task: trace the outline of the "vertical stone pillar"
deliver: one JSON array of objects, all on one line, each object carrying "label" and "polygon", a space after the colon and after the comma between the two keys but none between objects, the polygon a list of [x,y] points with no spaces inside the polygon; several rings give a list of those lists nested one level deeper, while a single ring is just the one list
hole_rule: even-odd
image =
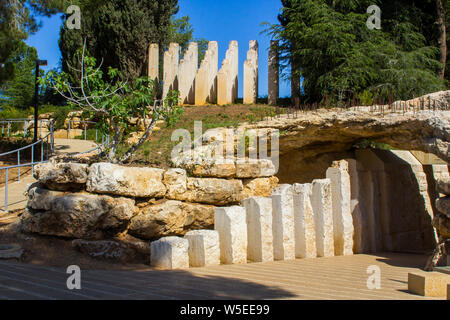
[{"label": "vertical stone pillar", "polygon": [[244,93],[243,98],[244,104],[254,104],[257,102],[258,94],[258,63],[259,65],[258,56],[258,43],[255,39],[249,42],[249,50],[247,53],[247,59],[244,63]]},{"label": "vertical stone pillar", "polygon": [[294,214],[293,191],[291,185],[280,185],[272,192],[272,196],[273,232],[274,260],[291,260],[295,259],[295,247],[294,224]]},{"label": "vertical stone pillar", "polygon": [[179,55],[180,49],[179,44],[175,43],[170,43],[169,50],[164,53],[164,61],[163,96],[164,100],[167,96],[168,92],[171,90],[178,90],[178,77],[179,59]]},{"label": "vertical stone pillar", "polygon": [[189,259],[191,267],[201,267],[219,265],[220,263],[220,252],[219,233],[214,230],[199,230],[197,231],[190,231],[185,235],[185,239],[189,240]]},{"label": "vertical stone pillar", "polygon": [[316,244],[318,257],[329,257],[334,256],[334,245],[333,220],[331,190],[331,181],[328,179],[324,179],[320,180],[314,180],[312,184],[312,203],[314,215],[314,219],[316,234]]},{"label": "vertical stone pillar", "polygon": [[353,243],[353,251],[355,254],[359,254],[363,253],[363,237],[362,233],[363,229],[363,220],[361,208],[360,197],[360,188],[361,188],[359,179],[357,166],[358,164],[355,159],[347,159],[349,170],[351,189],[351,202],[350,204],[354,230]]},{"label": "vertical stone pillar", "polygon": [[243,200],[243,204],[246,210],[247,218],[247,229],[248,241],[247,258],[254,262],[262,262],[273,261],[273,242],[272,219],[272,201],[270,198],[256,197]]},{"label": "vertical stone pillar", "polygon": [[208,49],[205,54],[205,56],[195,77],[195,105],[200,106],[204,105],[207,103],[215,103],[217,99],[217,80],[218,58],[218,44],[215,40],[208,43]]},{"label": "vertical stone pillar", "polygon": [[180,269],[189,268],[189,259],[188,250],[189,244],[188,240],[178,237],[166,237],[151,243],[151,266],[162,269]]},{"label": "vertical stone pillar", "polygon": [[238,206],[234,206],[232,207],[221,207],[215,208],[215,230],[217,230],[219,234],[220,244],[220,259],[223,264],[243,264],[247,263],[247,234],[246,213],[245,208]]},{"label": "vertical stone pillar", "polygon": [[231,41],[221,68],[219,71],[217,79],[217,104],[222,105],[230,104],[234,103],[237,97],[238,87],[238,45],[237,41]]},{"label": "vertical stone pillar", "polygon": [[268,70],[268,101],[269,105],[277,105],[279,97],[279,41],[271,41],[269,53]]},{"label": "vertical stone pillar", "polygon": [[312,184],[293,184],[294,221],[295,245],[296,258],[316,258],[317,256],[316,242],[314,218],[313,208],[311,203],[312,189]]},{"label": "vertical stone pillar", "polygon": [[148,77],[157,82],[158,82],[159,76],[159,45],[154,43],[149,46],[148,57]]},{"label": "vertical stone pillar", "polygon": [[333,163],[333,167],[327,169],[326,176],[331,182],[332,205],[334,237],[334,247],[335,255],[353,255],[353,234],[354,232],[353,221],[351,213],[351,193],[350,178],[348,164],[345,160]]},{"label": "vertical stone pillar", "polygon": [[180,100],[182,104],[195,104],[195,78],[197,73],[198,63],[198,44],[195,42],[191,42],[183,58],[180,62],[179,69],[179,82]]}]

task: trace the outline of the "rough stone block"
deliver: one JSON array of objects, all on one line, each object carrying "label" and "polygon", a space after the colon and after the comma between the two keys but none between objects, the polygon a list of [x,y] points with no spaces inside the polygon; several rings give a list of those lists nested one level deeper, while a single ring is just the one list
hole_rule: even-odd
[{"label": "rough stone block", "polygon": [[238,206],[232,206],[234,207],[219,208],[215,208],[215,230],[219,231],[220,245],[220,250],[221,262],[224,264],[243,264],[247,263],[247,229],[245,208]]},{"label": "rough stone block", "polygon": [[178,237],[167,237],[151,243],[151,266],[160,269],[182,269],[189,268],[189,254],[188,256],[189,241],[186,239]]},{"label": "rough stone block", "polygon": [[166,198],[171,199],[176,199],[181,197],[183,193],[185,193],[187,189],[187,174],[185,170],[181,169],[169,169],[164,173],[164,177],[163,182],[167,190]]},{"label": "rough stone block", "polygon": [[329,257],[334,256],[334,243],[333,220],[331,190],[331,181],[328,179],[324,179],[320,180],[314,180],[312,186],[312,203],[314,215],[314,219],[316,234],[316,244],[318,257]]},{"label": "rough stone block", "polygon": [[247,228],[248,241],[247,258],[254,262],[259,262],[274,261],[273,250],[272,209],[272,202],[271,198],[255,197],[244,200],[243,204],[246,210]]},{"label": "rough stone block", "polygon": [[295,247],[294,224],[293,191],[291,185],[279,185],[272,193],[273,230],[274,260],[291,260],[295,259]]},{"label": "rough stone block", "polygon": [[37,165],[34,170],[34,178],[38,180],[42,184],[53,190],[67,191],[70,190],[79,190],[84,188],[88,178],[88,165],[77,163],[55,163],[50,162]]},{"label": "rough stone block", "polygon": [[151,44],[149,48],[149,52],[148,53],[149,57],[148,62],[148,77],[149,77],[153,80],[157,80],[159,77],[159,45],[157,44]]},{"label": "rough stone block", "polygon": [[220,263],[220,250],[219,233],[215,230],[199,230],[197,231],[191,231],[186,234],[185,237],[189,242],[189,259],[191,267],[201,267],[219,265]]},{"label": "rough stone block", "polygon": [[333,217],[334,239],[335,255],[353,255],[353,235],[354,231],[353,222],[351,211],[351,195],[350,176],[348,170],[348,163],[345,161],[335,162],[336,166],[328,169],[326,173],[327,178],[331,180],[332,205]]},{"label": "rough stone block", "polygon": [[450,276],[445,274],[432,272],[430,273],[408,273],[408,291],[411,293],[427,297],[445,297],[447,293],[447,287],[450,283]]},{"label": "rough stone block", "polygon": [[293,197],[294,205],[294,220],[295,242],[295,250],[297,258],[316,258],[317,256],[315,233],[314,215],[311,202],[312,190],[312,184],[294,184],[293,189],[294,193]]},{"label": "rough stone block", "polygon": [[245,158],[247,159],[238,159],[236,162],[236,176],[239,178],[250,178],[269,177],[273,176],[277,173],[277,169],[273,163],[270,159],[251,159]]},{"label": "rough stone block", "polygon": [[279,179],[274,176],[269,178],[265,178],[247,179],[243,181],[244,191],[246,198],[253,197],[269,197],[274,189],[278,185]]}]

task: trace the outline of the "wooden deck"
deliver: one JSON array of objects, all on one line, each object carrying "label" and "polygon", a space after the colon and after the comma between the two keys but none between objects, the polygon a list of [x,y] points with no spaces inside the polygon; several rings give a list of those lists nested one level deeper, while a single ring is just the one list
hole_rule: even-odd
[{"label": "wooden deck", "polygon": [[[230,265],[174,271],[160,271],[151,269],[134,271],[115,271],[81,270],[81,290],[69,291],[66,286],[68,275],[64,269],[0,261],[0,299],[143,299],[150,300],[161,299],[165,300],[176,299],[201,300],[222,299],[245,299],[258,300],[262,299],[351,300],[404,300],[425,298],[407,293],[407,272],[418,271],[424,264],[427,258],[421,255],[395,254],[385,254],[309,259],[264,263],[250,263],[246,265]],[[366,283],[368,278],[367,269],[371,264],[381,267],[381,290],[368,290]]]}]

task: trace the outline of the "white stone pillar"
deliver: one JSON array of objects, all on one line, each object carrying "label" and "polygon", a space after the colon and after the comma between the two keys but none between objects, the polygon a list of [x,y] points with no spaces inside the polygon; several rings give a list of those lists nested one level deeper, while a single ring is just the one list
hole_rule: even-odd
[{"label": "white stone pillar", "polygon": [[243,264],[247,263],[247,229],[245,208],[238,206],[234,206],[230,207],[219,207],[215,208],[215,230],[219,231],[220,247],[220,252],[221,262],[224,264]]},{"label": "white stone pillar", "polygon": [[189,259],[191,267],[201,267],[219,265],[220,263],[220,250],[219,233],[215,230],[200,230],[196,231],[190,231],[184,236],[189,242]]},{"label": "white stone pillar", "polygon": [[195,77],[195,105],[199,106],[204,105],[207,103],[215,103],[217,99],[217,89],[218,55],[218,43],[215,41],[210,41],[208,45],[208,49]]},{"label": "white stone pillar", "polygon": [[314,215],[314,219],[316,234],[316,245],[318,257],[329,257],[334,256],[334,244],[333,221],[331,190],[331,181],[328,179],[324,179],[320,180],[314,180],[312,184],[312,203]]},{"label": "white stone pillar", "polygon": [[255,262],[265,262],[274,260],[273,251],[272,209],[272,202],[271,198],[253,197],[242,201],[246,211],[248,243],[247,256],[248,260]]},{"label": "white stone pillar", "polygon": [[178,90],[178,77],[179,59],[179,55],[180,49],[179,44],[175,43],[170,43],[169,50],[164,53],[164,74],[163,83],[163,100],[167,97],[168,92],[171,90]]},{"label": "white stone pillar", "polygon": [[221,68],[219,71],[217,79],[217,104],[222,105],[230,104],[234,103],[237,97],[238,87],[238,54],[238,41],[231,41]]},{"label": "white stone pillar", "polygon": [[279,95],[279,41],[271,41],[269,53],[268,74],[269,72],[268,79],[268,101],[269,105],[275,105],[278,103]]},{"label": "white stone pillar", "polygon": [[295,246],[296,258],[316,258],[317,256],[316,242],[314,218],[313,208],[311,203],[312,189],[312,184],[293,184],[294,220]]},{"label": "white stone pillar", "polygon": [[157,82],[158,82],[159,76],[159,45],[154,43],[149,46],[148,57],[148,77],[149,77]]},{"label": "white stone pillar", "polygon": [[179,82],[180,100],[182,104],[195,104],[195,78],[197,73],[198,63],[198,44],[195,42],[191,42],[183,58],[180,62],[179,69]]},{"label": "white stone pillar", "polygon": [[331,182],[332,203],[335,255],[353,255],[353,236],[354,232],[353,221],[351,213],[351,191],[349,170],[348,163],[345,161],[334,162],[332,167],[327,170],[326,176]]},{"label": "white stone pillar", "polygon": [[361,208],[360,197],[360,184],[357,166],[358,166],[358,162],[354,159],[347,159],[349,167],[349,171],[351,187],[351,211],[353,223],[354,231],[353,242],[354,240],[353,250],[355,254],[359,254],[363,253],[363,239],[362,235],[363,231],[363,220]]},{"label": "white stone pillar", "polygon": [[295,247],[294,224],[294,212],[293,193],[292,186],[286,184],[284,185],[279,185],[272,193],[272,198],[273,204],[272,208],[273,218],[273,235],[274,257],[275,260],[291,260],[295,259]]},{"label": "white stone pillar", "polygon": [[178,237],[166,237],[151,243],[151,266],[162,269],[180,269],[189,268],[189,259],[188,250],[189,244],[188,240]]},{"label": "white stone pillar", "polygon": [[258,94],[258,44],[256,40],[252,40],[249,44],[249,50],[247,53],[247,59],[244,63],[244,91],[243,100],[244,104],[254,104],[257,102]]}]

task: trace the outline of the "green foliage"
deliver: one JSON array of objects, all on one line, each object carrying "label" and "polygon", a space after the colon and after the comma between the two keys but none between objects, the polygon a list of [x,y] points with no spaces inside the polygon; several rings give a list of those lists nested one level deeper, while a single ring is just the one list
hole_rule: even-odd
[{"label": "green foliage", "polygon": [[171,22],[169,29],[169,36],[170,42],[178,43],[183,54],[188,48],[189,43],[193,38],[193,33],[194,31],[192,26],[189,21],[191,20],[187,15],[177,19],[174,17],[172,17]]},{"label": "green foliage", "polygon": [[[416,5],[410,1],[340,0],[284,0],[282,12],[279,17],[280,24],[269,26],[266,32],[280,42],[281,64],[284,76],[288,78],[291,74],[289,67],[291,61],[299,61],[299,68],[291,72],[296,77],[303,77],[306,97],[310,102],[322,101],[326,95],[337,101],[347,100],[370,91],[372,95],[387,97],[388,92],[392,92],[395,99],[407,99],[430,92],[445,89],[445,85],[437,75],[440,65],[437,58],[439,53],[430,36],[426,34],[430,29],[421,25],[430,21],[430,14],[424,5]],[[366,9],[373,4],[378,4],[383,11],[382,22],[382,30],[369,30],[366,25],[367,18]]]},{"label": "green foliage", "polygon": [[179,105],[179,95],[180,97],[179,91],[174,90],[170,90],[168,93],[164,102],[165,105],[169,107],[168,111],[166,111],[163,115],[164,118],[166,122],[166,126],[167,128],[171,128],[175,127],[175,125],[181,118],[184,114],[184,110],[182,106]]},{"label": "green foliage", "polygon": [[393,150],[394,148],[389,145],[385,143],[379,143],[372,140],[366,139],[355,144],[354,148],[359,149],[372,149],[389,150]]}]

